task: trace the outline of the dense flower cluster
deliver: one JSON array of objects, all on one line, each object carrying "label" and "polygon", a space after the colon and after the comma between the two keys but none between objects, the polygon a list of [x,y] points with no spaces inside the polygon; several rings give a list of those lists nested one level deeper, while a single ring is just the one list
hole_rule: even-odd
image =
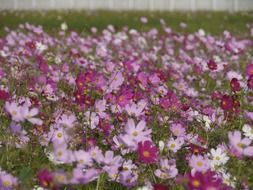
[{"label": "dense flower cluster", "polygon": [[[68,31],[66,23],[62,23],[62,28],[58,34],[50,35],[43,31],[42,27],[28,24],[20,25],[18,29],[12,31],[6,28],[7,34],[0,39],[0,73],[1,133],[2,133],[0,150],[26,150],[31,143],[35,153],[37,149],[43,150],[33,159],[41,159],[49,164],[39,166],[31,183],[38,189],[59,189],[65,186],[74,187],[78,184],[86,184],[106,176],[107,181],[119,183],[129,188],[164,190],[178,186],[190,190],[220,190],[253,188],[252,171],[249,177],[241,168],[251,163],[253,156],[253,113],[252,104],[253,75],[252,38],[241,39],[235,37],[227,31],[220,37],[211,36],[202,30],[189,34],[176,33],[161,21],[164,30],[161,34],[155,29],[146,32],[142,32],[126,27],[118,31],[111,25],[98,34],[94,27],[91,35],[83,36],[73,31]],[[17,173],[1,161],[0,180],[0,189],[19,189],[23,184]],[[146,23],[147,19],[143,17],[141,22]]]}]

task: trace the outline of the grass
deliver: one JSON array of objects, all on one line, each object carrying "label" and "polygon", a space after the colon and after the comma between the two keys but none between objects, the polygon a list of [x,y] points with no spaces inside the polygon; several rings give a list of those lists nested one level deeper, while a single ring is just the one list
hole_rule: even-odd
[{"label": "grass", "polygon": [[[108,25],[110,24],[114,25],[117,30],[127,25],[131,28],[135,28],[141,30],[147,30],[154,27],[161,30],[160,21],[158,21],[162,18],[166,21],[167,25],[173,29],[179,31],[183,30],[186,32],[192,32],[196,31],[200,28],[203,28],[204,30],[216,35],[220,34],[225,30],[230,30],[234,35],[245,34],[250,30],[246,26],[247,24],[251,24],[253,19],[253,12],[225,13],[227,12],[199,12],[195,13],[189,12],[152,12],[147,14],[146,12],[130,12],[124,11],[125,12],[94,11],[47,11],[49,12],[43,11],[36,12],[30,11],[26,12],[22,11],[17,11],[13,12],[7,11],[2,11],[0,14],[0,35],[4,35],[4,27],[8,27],[14,30],[19,24],[28,22],[37,25],[42,25],[46,31],[51,32],[59,28],[62,22],[66,22],[68,25],[70,30],[74,30],[80,33],[89,33],[92,26],[97,27],[100,31]],[[148,24],[141,24],[140,19],[141,16],[146,16],[149,20]],[[180,22],[186,22],[189,26],[185,29],[180,28]]]}]

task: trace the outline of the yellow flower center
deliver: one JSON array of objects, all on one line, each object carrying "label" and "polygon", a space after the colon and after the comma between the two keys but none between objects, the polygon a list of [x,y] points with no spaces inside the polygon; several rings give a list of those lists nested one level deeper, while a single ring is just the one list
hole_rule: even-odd
[{"label": "yellow flower center", "polygon": [[146,151],[144,151],[143,154],[144,157],[150,157],[150,152]]},{"label": "yellow flower center", "polygon": [[11,185],[11,182],[7,180],[3,181],[3,186],[8,187],[12,186]]},{"label": "yellow flower center", "polygon": [[138,132],[136,131],[135,131],[131,134],[136,137],[137,135],[138,137]]},{"label": "yellow flower center", "polygon": [[62,133],[58,132],[60,133],[57,133],[57,137],[60,138],[62,137]]},{"label": "yellow flower center", "polygon": [[203,167],[203,163],[200,161],[198,161],[197,164],[197,166],[201,167],[202,165]]},{"label": "yellow flower center", "polygon": [[62,151],[58,151],[57,155],[60,157],[64,154],[63,153]]},{"label": "yellow flower center", "polygon": [[15,111],[10,112],[13,114],[11,115],[15,115],[13,116],[17,115],[17,112]]},{"label": "yellow flower center", "polygon": [[240,148],[244,148],[244,144],[242,143],[237,143],[237,146]]},{"label": "yellow flower center", "polygon": [[200,187],[200,181],[198,180],[193,180],[192,185],[195,187]]},{"label": "yellow flower center", "polygon": [[173,150],[176,146],[174,143],[170,145],[170,146]]},{"label": "yellow flower center", "polygon": [[59,182],[63,183],[64,181],[65,183],[65,176],[63,175],[59,175],[57,178]]}]

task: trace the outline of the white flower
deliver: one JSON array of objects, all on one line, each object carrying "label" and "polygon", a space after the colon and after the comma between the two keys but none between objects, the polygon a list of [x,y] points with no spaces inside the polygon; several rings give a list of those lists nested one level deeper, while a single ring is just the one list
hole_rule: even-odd
[{"label": "white flower", "polygon": [[231,174],[230,173],[226,173],[224,170],[223,172],[221,172],[223,180],[223,183],[234,188],[235,188],[235,182],[236,178],[231,176]]},{"label": "white flower", "polygon": [[137,190],[153,190],[153,189],[147,186],[145,186],[137,188]]},{"label": "white flower", "polygon": [[210,128],[211,122],[212,122],[209,118],[209,117],[205,115],[203,116],[203,120],[205,123],[205,127],[208,131]]},{"label": "white flower", "polygon": [[253,127],[249,126],[251,125],[245,124],[242,129],[244,133],[244,135],[250,139],[251,140],[253,140]]},{"label": "white flower", "polygon": [[159,141],[159,150],[162,152],[165,146],[165,145],[164,141]]},{"label": "white flower", "polygon": [[199,29],[198,32],[199,35],[201,36],[205,36],[205,31],[203,29]]},{"label": "white flower", "polygon": [[39,186],[35,185],[33,189],[31,190],[48,190],[44,188]]},{"label": "white flower", "polygon": [[46,155],[49,160],[50,161],[55,164],[58,165],[58,164],[62,164],[65,162],[59,161],[57,160],[55,154],[53,152],[49,151],[48,152],[45,148],[44,151]]},{"label": "white flower", "polygon": [[67,26],[66,22],[63,22],[61,25],[61,30],[65,30],[64,31],[68,29],[68,24]]},{"label": "white flower", "polygon": [[85,114],[86,118],[86,120],[85,124],[89,126],[91,129],[95,129],[98,125],[99,123],[99,119],[98,115],[94,112],[87,111]]},{"label": "white flower", "polygon": [[36,42],[36,48],[40,53],[46,50],[47,48],[48,47],[40,42]]},{"label": "white flower", "polygon": [[222,149],[218,148],[215,150],[216,149],[211,149],[211,166],[213,166],[213,167],[222,165],[226,164],[229,159],[229,157],[227,155]]},{"label": "white flower", "polygon": [[62,61],[60,57],[58,56],[55,57],[55,62],[56,64],[60,64]]},{"label": "white flower", "polygon": [[7,57],[8,56],[6,52],[2,51],[0,51],[0,55],[3,57]]}]

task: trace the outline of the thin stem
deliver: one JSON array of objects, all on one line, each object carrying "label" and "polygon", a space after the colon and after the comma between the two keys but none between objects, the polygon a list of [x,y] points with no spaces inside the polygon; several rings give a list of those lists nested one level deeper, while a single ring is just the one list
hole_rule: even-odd
[{"label": "thin stem", "polygon": [[100,174],[97,180],[96,189],[97,190],[99,190],[100,177]]}]

